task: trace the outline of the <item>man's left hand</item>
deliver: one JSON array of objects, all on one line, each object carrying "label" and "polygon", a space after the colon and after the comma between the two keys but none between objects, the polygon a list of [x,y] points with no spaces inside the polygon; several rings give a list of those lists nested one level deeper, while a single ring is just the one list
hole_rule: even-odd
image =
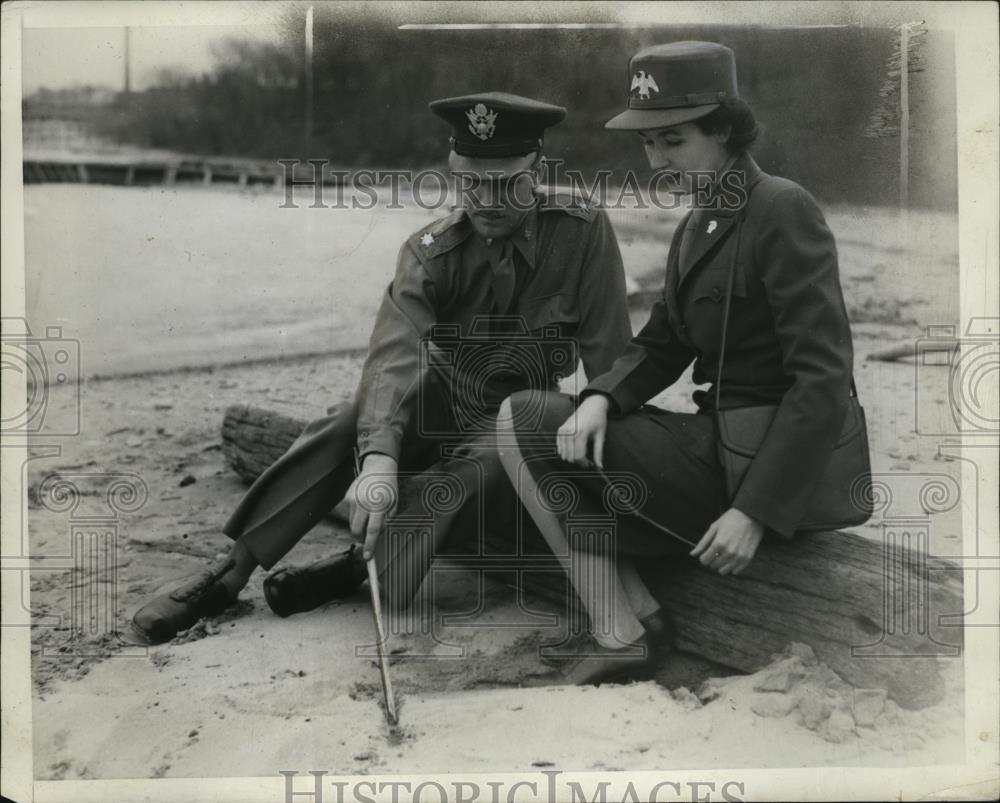
[{"label": "man's left hand", "polygon": [[731,508],[712,524],[690,554],[695,557],[707,568],[715,570],[721,575],[738,574],[748,566],[753,558],[764,534],[764,525],[737,509]]}]

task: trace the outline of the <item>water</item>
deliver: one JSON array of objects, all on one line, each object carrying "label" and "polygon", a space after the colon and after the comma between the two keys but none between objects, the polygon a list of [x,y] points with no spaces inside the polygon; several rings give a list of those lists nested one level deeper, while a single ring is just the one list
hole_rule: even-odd
[{"label": "water", "polygon": [[[119,187],[96,185],[44,184],[25,187],[26,314],[34,336],[44,336],[46,327],[61,327],[61,337],[78,341],[82,377],[210,365],[366,346],[380,297],[392,277],[399,248],[410,234],[448,211],[422,209],[411,203],[399,209],[310,209],[311,191],[307,186],[296,197],[299,209],[281,209],[284,195],[271,189],[246,190],[218,187]],[[958,283],[955,217],[946,213],[914,212],[905,228],[893,210],[841,206],[824,210],[837,239],[845,297],[855,320],[890,303],[904,306],[899,318],[910,323],[908,335],[917,336],[927,324],[958,323]],[[651,277],[652,287],[662,280],[668,237],[682,212],[612,210],[610,215],[618,233],[628,276]],[[644,310],[634,325],[644,323]]]},{"label": "water", "polygon": [[256,192],[198,187],[119,187],[68,184],[27,186],[25,192],[26,315],[34,336],[45,335],[45,327],[61,326],[63,337],[79,341],[82,377],[224,363],[365,345],[381,295],[392,276],[398,249],[406,236],[427,223],[433,214],[418,208],[390,210],[308,209],[307,200],[297,209],[279,209],[284,196],[271,190]]}]

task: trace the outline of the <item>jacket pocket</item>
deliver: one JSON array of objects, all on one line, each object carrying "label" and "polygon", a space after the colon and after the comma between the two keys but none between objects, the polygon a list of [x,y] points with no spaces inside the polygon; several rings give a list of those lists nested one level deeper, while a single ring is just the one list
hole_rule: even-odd
[{"label": "jacket pocket", "polygon": [[521,312],[528,330],[534,332],[544,329],[550,326],[557,326],[561,324],[573,327],[579,322],[579,311],[577,307],[575,294],[558,293],[546,296],[527,299],[522,301],[520,305]]},{"label": "jacket pocket", "polygon": [[[729,281],[730,266],[708,269],[698,275],[694,280],[691,292],[691,300],[695,302],[706,301],[716,303],[720,303],[724,301]],[[735,269],[735,274],[733,278],[733,296],[739,298],[745,298],[747,294],[747,285],[745,272],[742,265],[736,264]]]}]

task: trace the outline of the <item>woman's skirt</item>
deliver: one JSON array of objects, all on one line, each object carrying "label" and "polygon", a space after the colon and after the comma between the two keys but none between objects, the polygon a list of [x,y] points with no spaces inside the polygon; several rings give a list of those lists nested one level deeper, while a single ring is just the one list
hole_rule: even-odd
[{"label": "woman's skirt", "polygon": [[617,552],[632,557],[687,554],[713,522],[724,512],[723,475],[717,456],[713,417],[706,414],[673,413],[649,405],[620,418],[609,418],[604,450],[604,470],[582,468],[562,461],[556,450],[555,433],[577,406],[576,397],[554,392],[522,391],[510,397],[512,420],[523,462],[520,470],[529,471],[538,488],[538,501],[564,521],[571,532],[577,523],[584,528],[593,523],[613,521]]}]

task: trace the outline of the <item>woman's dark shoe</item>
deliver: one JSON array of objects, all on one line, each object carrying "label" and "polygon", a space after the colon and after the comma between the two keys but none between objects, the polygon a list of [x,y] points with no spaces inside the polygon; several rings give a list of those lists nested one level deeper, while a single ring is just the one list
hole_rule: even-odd
[{"label": "woman's dark shoe", "polygon": [[367,577],[367,570],[364,562],[358,554],[357,545],[352,544],[348,551],[305,567],[284,567],[266,577],[263,586],[264,596],[271,610],[279,616],[286,617],[296,613],[310,611],[325,603],[348,595],[356,590]]},{"label": "woman's dark shoe", "polygon": [[637,641],[617,649],[607,648],[592,640],[587,646],[585,656],[564,660],[561,667],[554,672],[539,679],[540,683],[532,683],[528,685],[549,685],[554,682],[563,685],[598,685],[609,682],[622,682],[652,678],[656,665],[656,655],[647,633]]},{"label": "woman's dark shoe", "polygon": [[676,633],[675,628],[669,616],[663,608],[658,608],[657,610],[640,620],[640,623],[645,630],[650,640],[651,645],[659,657],[663,657],[667,655],[673,650]]},{"label": "woman's dark shoe", "polygon": [[216,567],[204,571],[170,593],[157,597],[139,609],[132,618],[132,628],[146,643],[157,644],[168,641],[180,632],[189,628],[203,617],[218,615],[237,600],[220,580],[235,564],[230,560]]}]

